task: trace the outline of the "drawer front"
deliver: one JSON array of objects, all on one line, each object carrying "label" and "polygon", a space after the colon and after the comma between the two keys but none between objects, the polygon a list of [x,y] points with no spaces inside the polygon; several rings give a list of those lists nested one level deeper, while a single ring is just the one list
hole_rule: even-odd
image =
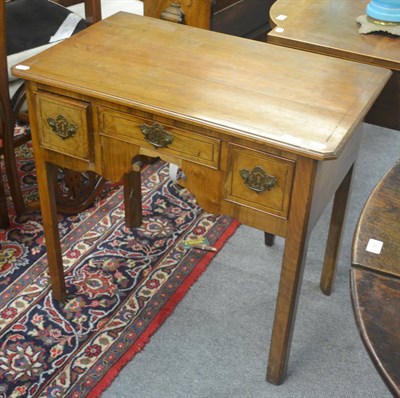
[{"label": "drawer front", "polygon": [[161,124],[133,115],[111,110],[100,110],[100,128],[101,134],[111,137],[116,137],[127,142],[138,145],[144,148],[152,149],[159,153],[159,156],[166,154],[215,168],[219,167],[220,140],[178,128],[165,123]]},{"label": "drawer front", "polygon": [[279,216],[283,218],[287,219],[289,210],[295,165],[295,161],[275,155],[235,145],[230,145],[229,154],[229,169],[225,186],[225,199],[232,202]]},{"label": "drawer front", "polygon": [[90,143],[89,131],[91,131],[91,107],[90,103],[52,94],[42,93],[36,93],[36,101],[38,109],[39,137],[41,146],[45,148],[78,158],[86,160],[92,160],[92,149]]}]

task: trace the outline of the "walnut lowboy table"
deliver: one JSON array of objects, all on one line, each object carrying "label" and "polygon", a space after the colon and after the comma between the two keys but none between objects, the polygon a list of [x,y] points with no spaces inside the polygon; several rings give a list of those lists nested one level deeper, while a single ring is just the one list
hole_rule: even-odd
[{"label": "walnut lowboy table", "polygon": [[285,376],[307,248],[307,242],[313,226],[331,198],[335,194],[333,213],[324,265],[323,290],[328,293],[332,284],[353,168],[361,135],[360,123],[390,76],[389,70],[275,46],[141,16],[118,13],[14,68],[15,75],[26,80],[36,167],[51,279],[55,300],[65,300],[66,294],[52,177],[57,165],[80,171],[91,170],[112,181],[125,180],[126,223],[128,227],[141,225],[140,159],[159,157],[178,164],[186,174],[185,186],[195,195],[200,205],[209,212],[227,214],[252,227],[286,238],[266,379],[279,385]]},{"label": "walnut lowboy table", "polygon": [[268,43],[309,51],[391,69],[393,73],[389,81],[366,117],[365,120],[370,123],[393,129],[400,130],[400,57],[400,38],[382,33],[359,34],[358,30],[360,26],[356,20],[358,16],[365,15],[365,10],[369,0],[277,0],[270,9],[271,24],[276,27],[269,32],[267,38]]}]

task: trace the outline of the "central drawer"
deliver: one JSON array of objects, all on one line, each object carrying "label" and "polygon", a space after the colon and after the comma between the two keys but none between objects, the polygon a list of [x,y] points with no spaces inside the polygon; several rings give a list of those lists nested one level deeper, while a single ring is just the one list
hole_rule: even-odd
[{"label": "central drawer", "polygon": [[215,168],[219,168],[220,142],[218,139],[176,127],[169,123],[159,123],[153,120],[122,112],[102,108],[100,111],[100,134],[106,136],[113,138],[117,138],[128,143],[137,145],[144,148],[152,149],[160,155],[165,154]]}]

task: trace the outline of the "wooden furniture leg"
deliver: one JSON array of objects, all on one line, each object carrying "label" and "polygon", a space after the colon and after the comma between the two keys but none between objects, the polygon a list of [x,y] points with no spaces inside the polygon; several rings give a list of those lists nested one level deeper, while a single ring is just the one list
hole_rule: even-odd
[{"label": "wooden furniture leg", "polygon": [[54,300],[63,301],[66,299],[66,289],[63,266],[57,215],[55,196],[55,188],[56,176],[58,171],[58,167],[54,165],[40,161],[36,161],[37,178],[43,223],[47,250],[49,269],[53,292]]},{"label": "wooden furniture leg", "polygon": [[298,299],[300,292],[309,236],[308,225],[312,195],[314,172],[314,162],[307,160],[298,165],[298,172],[295,178],[293,189],[292,204],[289,217],[284,252],[273,326],[267,370],[267,381],[276,385],[281,384],[285,378],[297,309]]},{"label": "wooden furniture leg", "polygon": [[13,200],[15,211],[17,215],[22,215],[25,210],[25,206],[23,197],[20,186],[20,178],[18,174],[17,170],[13,137],[13,133],[14,129],[12,124],[8,123],[8,125],[4,132],[3,140],[4,150],[4,158],[6,170],[7,177],[9,184],[11,196]]},{"label": "wooden furniture leg", "polygon": [[269,246],[273,246],[275,241],[275,236],[276,235],[265,232],[264,235],[264,239],[265,245]]},{"label": "wooden furniture leg", "polygon": [[[15,123],[15,116],[11,107],[8,84],[8,72],[6,52],[6,35],[5,23],[0,24],[0,89],[0,137],[3,141],[0,151],[4,156],[5,167],[11,195],[17,216],[23,214],[25,210],[25,206],[20,186],[20,178],[18,175],[15,157],[14,129]],[[1,14],[5,15],[4,1],[0,1],[0,8]],[[2,15],[0,19],[4,19]]]},{"label": "wooden furniture leg", "polygon": [[85,3],[85,13],[87,22],[91,23],[92,24],[101,20],[102,19],[101,12],[101,5],[100,0],[86,0]]},{"label": "wooden furniture leg", "polygon": [[132,228],[140,226],[142,222],[142,206],[141,183],[141,173],[140,173],[143,162],[140,160],[136,160],[134,159],[132,163],[132,170],[124,175],[124,194],[125,216],[125,224],[127,228]]},{"label": "wooden furniture leg", "polygon": [[354,163],[336,191],[334,199],[328,236],[322,272],[320,282],[320,287],[323,293],[329,296],[332,292],[336,274],[339,252],[341,244],[343,227],[346,216],[347,205],[349,197],[354,165]]},{"label": "wooden furniture leg", "polygon": [[6,196],[4,188],[3,179],[0,173],[0,228],[6,228],[9,226],[9,222],[8,211],[6,200]]}]

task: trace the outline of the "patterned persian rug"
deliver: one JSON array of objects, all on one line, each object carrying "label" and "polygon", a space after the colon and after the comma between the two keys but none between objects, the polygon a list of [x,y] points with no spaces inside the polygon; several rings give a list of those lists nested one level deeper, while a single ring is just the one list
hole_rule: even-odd
[{"label": "patterned persian rug", "polygon": [[[182,241],[204,237],[218,250],[234,232],[239,223],[225,216],[217,216],[205,213],[186,190],[173,183],[168,176],[168,166],[160,161],[145,168],[142,174],[143,210],[143,225],[129,231],[124,225],[123,191],[121,186],[108,185],[93,207],[75,216],[59,216],[59,227],[62,238],[63,259],[69,298],[65,303],[59,303],[53,299],[49,283],[46,252],[39,211],[19,218],[12,216],[12,225],[6,230],[0,230],[0,397],[97,397],[109,385],[118,372],[145,344],[212,260],[216,253],[187,247]],[[35,178],[31,152],[28,146],[18,151],[19,167],[23,183],[24,196],[35,197]]]}]

